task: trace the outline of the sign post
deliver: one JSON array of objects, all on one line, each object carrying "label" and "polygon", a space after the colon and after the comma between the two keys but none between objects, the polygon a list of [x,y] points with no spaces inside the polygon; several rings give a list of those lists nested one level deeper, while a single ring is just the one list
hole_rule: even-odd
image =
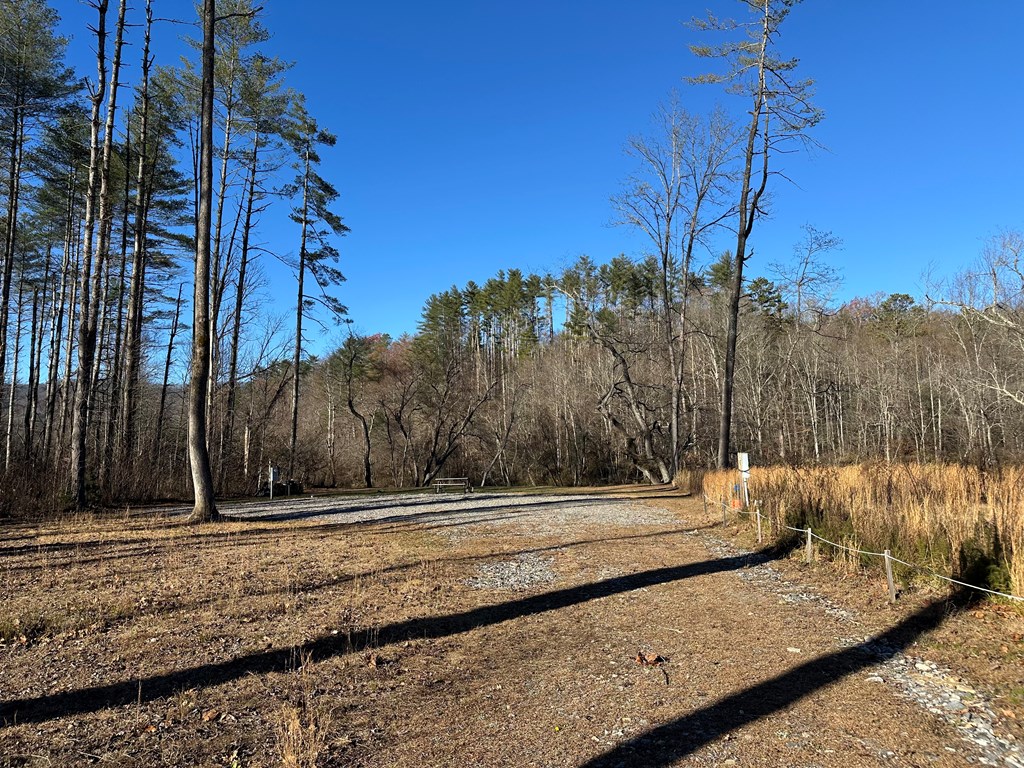
[{"label": "sign post", "polygon": [[749,453],[737,453],[737,466],[740,472],[741,476],[743,499],[745,507],[749,507],[750,503],[748,481],[750,476],[749,457]]},{"label": "sign post", "polygon": [[273,465],[271,461],[268,466],[269,484],[269,497],[272,501],[274,497],[274,485],[278,482],[279,472]]}]

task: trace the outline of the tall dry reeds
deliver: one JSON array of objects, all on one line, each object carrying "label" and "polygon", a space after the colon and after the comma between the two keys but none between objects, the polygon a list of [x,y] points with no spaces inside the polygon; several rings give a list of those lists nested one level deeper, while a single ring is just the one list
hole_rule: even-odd
[{"label": "tall dry reeds", "polygon": [[673,483],[677,489],[684,493],[697,494],[702,493],[703,484],[703,480],[706,470],[702,469],[688,468],[683,468],[678,471],[673,479]]},{"label": "tall dry reeds", "polygon": [[[1017,594],[1024,592],[1024,467],[1008,467],[986,472],[973,467],[945,464],[884,464],[878,463],[836,467],[752,467],[749,487],[751,499],[760,499],[762,513],[770,519],[777,533],[786,525],[797,528],[812,527],[817,534],[847,546],[874,551],[891,548],[894,555],[910,562],[970,579],[979,585],[1012,590]],[[702,484],[707,497],[730,505],[736,497],[737,472],[708,472]]]}]

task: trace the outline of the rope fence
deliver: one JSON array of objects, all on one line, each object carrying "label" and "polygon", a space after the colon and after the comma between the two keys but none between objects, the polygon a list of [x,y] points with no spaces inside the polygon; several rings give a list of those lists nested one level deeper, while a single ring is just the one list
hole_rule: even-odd
[{"label": "rope fence", "polygon": [[[815,540],[839,550],[854,554],[884,559],[890,602],[896,602],[897,593],[891,564],[896,563],[946,582],[952,583],[962,587],[1015,601],[1024,602],[1024,597],[989,589],[961,581],[936,572],[929,568],[894,557],[888,549],[881,552],[868,551],[850,547],[831,541],[813,532],[810,527],[798,528],[781,523],[781,529],[798,533],[805,537],[805,559],[808,564],[813,562]],[[763,522],[771,523],[769,518],[760,513],[760,500],[753,501],[751,510],[738,506],[731,507],[724,502],[709,499],[707,495],[703,495],[704,509],[707,514],[709,504],[721,506],[723,526],[728,524],[728,514],[730,510],[739,515],[752,516],[756,518],[758,544],[763,543]]]}]

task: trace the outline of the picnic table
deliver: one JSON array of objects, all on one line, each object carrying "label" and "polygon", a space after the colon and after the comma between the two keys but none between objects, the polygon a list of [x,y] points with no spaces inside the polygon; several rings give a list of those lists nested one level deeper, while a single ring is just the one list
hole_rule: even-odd
[{"label": "picnic table", "polygon": [[462,489],[463,493],[472,492],[473,488],[467,477],[448,477],[444,478],[435,478],[432,483],[436,493],[440,493],[449,488],[458,488]]}]

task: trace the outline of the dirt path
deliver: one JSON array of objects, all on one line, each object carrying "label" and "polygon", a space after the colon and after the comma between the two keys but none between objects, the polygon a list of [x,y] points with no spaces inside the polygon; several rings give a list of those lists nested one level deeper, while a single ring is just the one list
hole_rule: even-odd
[{"label": "dirt path", "polygon": [[233,512],[262,518],[195,530],[169,521],[156,525],[140,521],[15,531],[0,545],[3,605],[31,631],[7,630],[0,665],[0,766],[122,764],[128,759],[157,765],[486,766],[898,766],[1024,765],[996,721],[994,741],[968,740],[989,704],[968,685],[921,658],[922,644],[957,617],[945,603],[919,599],[891,612],[840,603],[829,583],[812,589],[797,563],[768,552],[746,553],[721,539],[697,502],[653,491],[642,501],[621,493],[447,498],[312,500],[300,509],[257,507]]}]

